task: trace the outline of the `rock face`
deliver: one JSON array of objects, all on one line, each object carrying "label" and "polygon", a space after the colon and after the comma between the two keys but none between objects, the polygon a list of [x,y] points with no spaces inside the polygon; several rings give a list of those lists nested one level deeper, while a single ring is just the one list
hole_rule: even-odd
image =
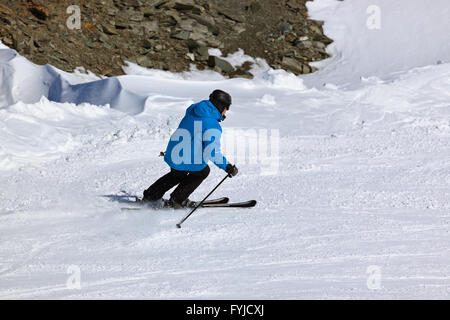
[{"label": "rock face", "polygon": [[[326,47],[332,41],[324,35],[321,22],[308,19],[305,0],[106,0],[77,0],[78,10],[73,9],[73,0],[23,0],[2,0],[0,6],[0,40],[37,64],[50,64],[69,72],[80,66],[102,75],[122,75],[124,61],[131,61],[146,67],[179,72],[189,70],[193,63],[199,69],[212,69],[231,77],[251,78],[249,62],[235,68],[219,57],[209,55],[208,48],[219,48],[225,56],[242,48],[247,55],[264,59],[274,68],[281,68],[296,74],[310,73],[315,70],[307,63],[327,58]],[[74,28],[74,21],[80,23]]]}]

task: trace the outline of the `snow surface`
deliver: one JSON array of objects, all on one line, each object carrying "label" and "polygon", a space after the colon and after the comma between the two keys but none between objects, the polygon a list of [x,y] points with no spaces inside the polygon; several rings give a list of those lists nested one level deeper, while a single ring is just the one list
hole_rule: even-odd
[{"label": "snow surface", "polygon": [[[195,71],[178,74],[149,70],[129,63],[125,68],[127,76],[101,79],[80,71],[69,74],[48,66],[36,66],[0,43],[0,299],[85,299],[89,298],[216,299],[381,299],[448,299],[450,290],[450,69],[448,43],[442,43],[444,34],[429,33],[442,27],[438,18],[449,9],[444,1],[408,0],[415,12],[400,6],[401,1],[370,1],[383,7],[382,34],[377,41],[361,28],[369,1],[346,1],[317,0],[308,4],[312,18],[325,19],[325,30],[335,41],[330,49],[333,54],[318,73],[303,78],[278,70],[271,70],[264,61],[256,59],[255,80],[226,79],[216,73]],[[233,200],[258,199],[258,206],[252,209],[201,209],[178,230],[174,226],[188,211],[120,211],[131,194],[139,196],[153,181],[169,170],[158,154],[165,148],[168,138],[190,104],[205,98],[216,87],[232,93],[233,105],[224,124],[225,154],[239,166],[239,175],[223,184],[213,196],[228,196]],[[234,157],[225,140],[240,128],[260,133],[272,128],[279,133],[279,157],[275,172],[265,172],[260,158],[257,163]],[[386,45],[391,34],[404,35],[405,10],[414,14],[414,21],[427,21],[407,40],[420,49],[400,60]],[[225,174],[214,166],[210,176],[191,197],[200,200]],[[241,51],[228,59],[236,65],[249,58]],[[365,50],[369,42],[376,48],[376,56]],[[373,56],[373,66],[366,63]],[[389,25],[389,19],[400,20]]]},{"label": "snow surface", "polygon": [[389,79],[394,71],[404,71],[417,67],[450,62],[450,29],[449,25],[450,7],[448,0],[433,0],[432,2],[423,0],[347,0],[343,1],[327,0],[317,0],[307,2],[308,10],[315,20],[325,20],[324,31],[328,36],[336,41],[327,47],[327,51],[333,56],[329,59],[313,64],[321,70],[307,78],[309,85],[320,85],[324,78],[335,84],[353,86],[357,85],[360,77],[378,76]]}]

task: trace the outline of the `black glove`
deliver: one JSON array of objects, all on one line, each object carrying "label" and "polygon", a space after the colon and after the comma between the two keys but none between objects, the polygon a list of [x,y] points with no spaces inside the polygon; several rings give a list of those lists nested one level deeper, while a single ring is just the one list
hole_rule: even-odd
[{"label": "black glove", "polygon": [[238,171],[237,167],[235,165],[227,164],[225,172],[226,171],[228,173],[230,178],[237,175]]}]

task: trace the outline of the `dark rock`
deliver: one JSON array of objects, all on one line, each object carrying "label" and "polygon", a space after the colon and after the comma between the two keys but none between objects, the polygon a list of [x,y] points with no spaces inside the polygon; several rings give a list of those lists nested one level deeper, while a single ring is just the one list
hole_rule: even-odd
[{"label": "dark rock", "polygon": [[199,56],[201,61],[202,60],[208,60],[209,58],[208,48],[205,46],[201,46],[194,50]]},{"label": "dark rock", "polygon": [[106,49],[111,50],[115,47],[107,42],[104,42],[103,45]]},{"label": "dark rock", "polygon": [[249,11],[253,14],[255,14],[261,11],[262,10],[262,6],[261,5],[259,2],[253,2],[253,4],[252,2],[248,8]]},{"label": "dark rock", "polygon": [[109,37],[104,34],[100,34],[99,37],[99,41],[104,43],[108,41],[109,39]]},{"label": "dark rock", "polygon": [[152,60],[147,56],[146,55],[144,56],[140,56],[136,58],[136,63],[144,67],[148,68],[153,66]]},{"label": "dark rock", "polygon": [[11,25],[11,20],[6,17],[2,15],[0,15],[0,22],[1,22],[6,25]]},{"label": "dark rock", "polygon": [[304,40],[306,41],[302,41],[298,43],[298,47],[299,46],[303,48],[309,48],[313,47],[313,42],[309,40]]},{"label": "dark rock", "polygon": [[216,25],[214,20],[212,17],[190,14],[189,17],[195,20],[199,23],[207,27],[211,33],[215,36],[218,36],[220,32],[220,28]]},{"label": "dark rock", "polygon": [[13,46],[13,42],[14,43],[12,38],[10,37],[3,37],[1,40],[6,46],[11,47]]},{"label": "dark rock", "polygon": [[143,48],[150,49],[154,46],[152,44],[149,40],[145,39],[143,40],[142,40],[141,44]]},{"label": "dark rock", "polygon": [[327,58],[326,46],[333,41],[323,34],[322,22],[308,19],[304,0],[284,0],[280,2],[271,0],[111,0],[78,1],[82,11],[83,30],[68,30],[64,22],[67,6],[66,1],[55,1],[33,0],[33,4],[52,3],[51,14],[43,20],[39,19],[24,6],[30,1],[3,0],[0,6],[0,39],[7,45],[16,46],[18,52],[38,64],[51,64],[69,72],[79,65],[98,73],[112,68],[111,76],[123,74],[122,65],[124,61],[139,58],[139,62],[146,67],[167,69],[175,73],[190,69],[190,65],[194,64],[200,70],[212,68],[231,77],[251,78],[250,66],[233,68],[221,58],[210,58],[207,48],[220,48],[224,54],[234,53],[239,47],[248,55],[265,59],[271,67],[286,69],[297,74],[316,71],[307,63]]},{"label": "dark rock", "polygon": [[117,19],[115,22],[115,28],[120,30],[125,29],[127,29],[129,27],[129,23],[125,20],[123,20]]},{"label": "dark rock", "polygon": [[165,16],[163,21],[169,26],[175,26],[181,22],[181,19],[179,15],[176,11],[171,11],[169,10],[165,12]]},{"label": "dark rock", "polygon": [[298,38],[297,37],[296,33],[292,32],[286,35],[284,40],[288,42],[294,43]]},{"label": "dark rock", "polygon": [[146,21],[141,24],[143,27],[146,33],[158,32],[159,30],[159,26],[157,21]]},{"label": "dark rock", "polygon": [[140,1],[136,0],[115,0],[115,2],[124,7],[136,7],[136,8],[141,6],[143,4]]},{"label": "dark rock", "polygon": [[5,7],[1,5],[0,6],[0,13],[6,14],[7,15],[11,15],[12,13],[12,11],[6,7]]},{"label": "dark rock", "polygon": [[189,39],[187,42],[188,47],[191,52],[192,52],[203,44],[202,42],[194,41],[196,40]]},{"label": "dark rock", "polygon": [[293,58],[296,57],[296,51],[292,50],[291,50],[284,52],[282,55],[282,56],[287,57]]},{"label": "dark rock", "polygon": [[299,12],[297,11],[301,10],[303,4],[300,2],[296,0],[288,0],[286,3],[286,4],[289,8],[294,9],[294,12]]},{"label": "dark rock", "polygon": [[130,12],[129,18],[130,20],[135,22],[139,22],[143,21],[144,17],[144,13],[137,11],[133,12]]},{"label": "dark rock", "polygon": [[179,24],[180,28],[186,31],[193,31],[194,27],[195,20],[191,19],[187,19],[181,20],[180,18]]},{"label": "dark rock", "polygon": [[50,15],[48,9],[43,6],[33,3],[33,1],[29,0],[27,0],[27,7],[30,12],[37,18],[41,20],[45,20],[50,17]]},{"label": "dark rock", "polygon": [[238,10],[233,10],[225,8],[223,9],[219,9],[218,13],[222,15],[228,19],[236,22],[241,23],[245,21],[245,19],[241,14],[236,11]]},{"label": "dark rock", "polygon": [[144,7],[139,10],[143,13],[144,17],[148,17],[147,18],[152,16],[155,15],[155,11],[154,7]]},{"label": "dark rock", "polygon": [[209,56],[208,63],[208,64],[211,68],[215,68],[215,67],[219,68],[224,72],[229,73],[234,71],[234,69],[232,65],[228,62],[216,56]]},{"label": "dark rock", "polygon": [[282,33],[288,33],[292,32],[293,28],[293,26],[289,23],[286,22],[282,24],[280,30],[281,28]]},{"label": "dark rock", "polygon": [[303,69],[302,73],[304,74],[308,74],[312,72],[312,70],[310,66],[305,64],[303,65]]},{"label": "dark rock", "polygon": [[314,24],[309,27],[309,28],[313,33],[313,34],[321,36],[322,34],[323,36],[323,32],[321,27],[315,24]]},{"label": "dark rock", "polygon": [[208,49],[206,45],[203,42],[195,41],[191,39],[189,39],[187,43],[190,52],[193,52],[198,55],[197,60],[204,61],[208,60],[209,56]]},{"label": "dark rock", "polygon": [[294,58],[290,57],[283,57],[282,62],[282,66],[286,68],[290,71],[292,71],[297,74],[302,74],[304,69],[303,68],[303,64]]},{"label": "dark rock", "polygon": [[130,23],[129,27],[131,28],[131,32],[135,35],[139,37],[145,36],[144,35],[144,27],[139,23]]},{"label": "dark rock", "polygon": [[208,39],[209,38],[207,34],[199,32],[192,32],[190,35],[190,39],[197,41],[206,42]]},{"label": "dark rock", "polygon": [[159,9],[163,7],[163,6],[169,2],[169,0],[160,0],[162,1],[158,1],[155,5],[154,4],[155,8]]},{"label": "dark rock", "polygon": [[186,31],[181,31],[176,33],[175,33],[171,35],[172,38],[180,40],[188,40],[191,34],[190,32]]},{"label": "dark rock", "polygon": [[111,16],[115,16],[118,12],[119,10],[117,8],[113,7],[114,8],[108,8],[106,9],[106,13]]},{"label": "dark rock", "polygon": [[209,36],[213,36],[207,27],[203,25],[196,22],[194,22],[193,27],[193,32],[204,34]]},{"label": "dark rock", "polygon": [[206,43],[209,47],[218,48],[223,48],[224,46],[224,44],[219,40],[212,38],[213,37],[209,37],[206,39]]},{"label": "dark rock", "polygon": [[102,24],[101,26],[104,33],[110,35],[116,35],[118,34],[113,26],[105,24]]},{"label": "dark rock", "polygon": [[116,29],[125,29],[129,28],[130,25],[132,20],[131,21],[130,16],[134,13],[131,11],[125,10],[127,11],[119,11],[115,18],[115,23]]},{"label": "dark rock", "polygon": [[313,42],[314,47],[320,50],[321,51],[325,51],[326,49],[326,45],[323,43],[318,41],[314,41],[316,42]]},{"label": "dark rock", "polygon": [[180,11],[190,11],[196,14],[200,14],[206,10],[203,7],[196,5],[194,1],[192,0],[178,0],[174,2],[173,8]]},{"label": "dark rock", "polygon": [[87,46],[90,48],[95,48],[95,46],[91,40],[87,38],[84,38],[83,41],[86,45]]},{"label": "dark rock", "polygon": [[237,24],[234,26],[233,27],[234,32],[236,32],[238,34],[242,33],[246,31],[246,29],[243,24]]}]

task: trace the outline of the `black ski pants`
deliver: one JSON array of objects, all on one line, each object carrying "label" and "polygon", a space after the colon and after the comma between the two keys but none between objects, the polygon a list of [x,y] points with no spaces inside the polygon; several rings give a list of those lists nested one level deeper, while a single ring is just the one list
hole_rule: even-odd
[{"label": "black ski pants", "polygon": [[144,192],[144,199],[151,201],[155,201],[161,199],[165,193],[175,186],[178,185],[176,189],[171,194],[171,199],[178,203],[181,203],[189,197],[202,182],[206,179],[210,172],[208,164],[202,171],[179,171],[171,168],[171,171],[159,179],[146,190]]}]

